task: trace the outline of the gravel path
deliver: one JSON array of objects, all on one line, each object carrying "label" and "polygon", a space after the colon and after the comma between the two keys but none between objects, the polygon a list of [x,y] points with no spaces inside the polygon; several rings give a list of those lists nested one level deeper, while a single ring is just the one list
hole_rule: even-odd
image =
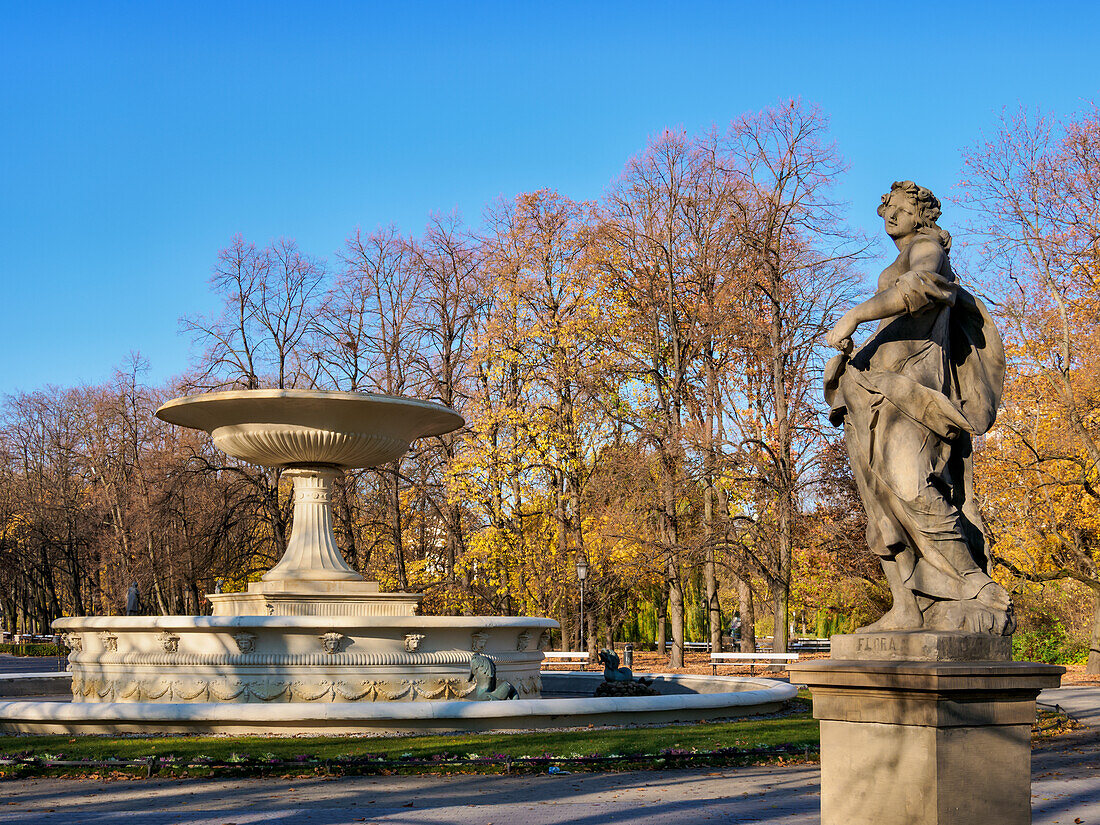
[{"label": "gravel path", "polygon": [[1085,725],[1095,728],[1100,728],[1100,686],[1077,685],[1041,691],[1037,702],[1042,706],[1057,709]]}]

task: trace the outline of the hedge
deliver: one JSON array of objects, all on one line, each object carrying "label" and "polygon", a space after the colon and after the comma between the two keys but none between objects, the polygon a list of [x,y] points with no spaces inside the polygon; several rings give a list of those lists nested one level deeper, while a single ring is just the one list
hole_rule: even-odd
[{"label": "hedge", "polygon": [[[31,656],[35,657],[54,656],[59,656],[63,655],[62,650],[59,646],[51,643],[32,643],[24,644],[0,643],[0,653],[6,653],[21,656]],[[65,649],[65,655],[67,655],[67,649]]]}]

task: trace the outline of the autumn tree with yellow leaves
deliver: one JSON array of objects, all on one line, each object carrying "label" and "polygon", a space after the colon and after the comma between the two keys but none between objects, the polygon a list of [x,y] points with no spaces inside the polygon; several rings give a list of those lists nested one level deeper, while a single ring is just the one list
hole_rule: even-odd
[{"label": "autumn tree with yellow leaves", "polygon": [[966,152],[964,203],[975,213],[974,229],[980,240],[987,288],[994,299],[1009,362],[1004,399],[998,422],[978,451],[978,476],[999,562],[1024,581],[1076,580],[1094,595],[1088,673],[1100,673],[1100,436],[1100,200],[1100,111],[1092,108],[1068,121],[1026,112],[1003,115],[995,135]]}]

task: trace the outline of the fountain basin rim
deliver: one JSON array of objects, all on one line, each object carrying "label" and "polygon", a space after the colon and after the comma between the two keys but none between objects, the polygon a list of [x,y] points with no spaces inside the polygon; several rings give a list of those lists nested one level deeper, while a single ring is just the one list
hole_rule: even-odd
[{"label": "fountain basin rim", "polygon": [[[452,409],[438,403],[411,398],[370,393],[318,390],[280,389],[257,389],[253,390],[228,390],[184,396],[168,400],[156,410],[155,415],[166,422],[209,432],[224,426],[261,423],[288,424],[326,429],[344,429],[336,420],[356,410],[393,408],[408,411],[415,410],[430,414],[436,419],[435,424],[419,432],[419,436],[440,435],[462,427],[466,420]],[[300,412],[295,407],[306,413],[305,417],[287,412]]]},{"label": "fountain basin rim", "polygon": [[[592,724],[622,725],[737,717],[774,711],[797,695],[797,688],[787,683],[756,677],[706,677],[706,681],[753,685],[753,689],[726,692],[614,698],[557,698],[485,702],[437,701],[416,702],[278,703],[85,703],[38,701],[0,701],[0,731],[34,733],[65,731],[76,733],[127,731],[155,735],[168,732],[195,732],[238,733],[258,731],[276,735],[415,731],[506,730],[539,729],[549,725],[556,727],[582,727]],[[569,674],[561,671],[542,672],[544,679]],[[683,679],[681,675],[653,674],[670,680]],[[594,681],[603,679],[598,673],[589,673]]]},{"label": "fountain basin rim", "polygon": [[[44,718],[73,719],[81,717],[137,722],[184,720],[251,721],[330,721],[337,718],[351,720],[477,718],[516,719],[537,714],[586,716],[626,711],[638,713],[662,710],[675,710],[690,706],[697,708],[743,707],[767,701],[785,701],[797,695],[797,688],[777,681],[773,687],[713,694],[682,694],[644,697],[519,699],[507,701],[344,702],[214,703],[154,703],[0,702],[0,720],[9,713],[27,710],[18,706],[37,705],[41,709],[67,709],[54,714],[44,713]],[[254,709],[263,709],[263,713],[247,713]]]}]

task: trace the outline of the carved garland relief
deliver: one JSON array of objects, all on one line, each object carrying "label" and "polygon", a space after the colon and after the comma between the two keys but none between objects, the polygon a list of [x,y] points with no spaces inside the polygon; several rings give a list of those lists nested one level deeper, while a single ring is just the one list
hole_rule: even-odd
[{"label": "carved garland relief", "polygon": [[[108,701],[150,701],[175,702],[196,700],[226,702],[271,702],[280,701],[321,702],[459,700],[468,696],[476,689],[472,681],[456,677],[433,680],[367,680],[356,682],[325,680],[316,682],[269,680],[244,681],[236,680],[166,679],[137,680],[126,678],[87,678],[74,674],[72,690],[74,698]],[[528,694],[538,689],[537,683],[527,679],[520,690]]]}]

